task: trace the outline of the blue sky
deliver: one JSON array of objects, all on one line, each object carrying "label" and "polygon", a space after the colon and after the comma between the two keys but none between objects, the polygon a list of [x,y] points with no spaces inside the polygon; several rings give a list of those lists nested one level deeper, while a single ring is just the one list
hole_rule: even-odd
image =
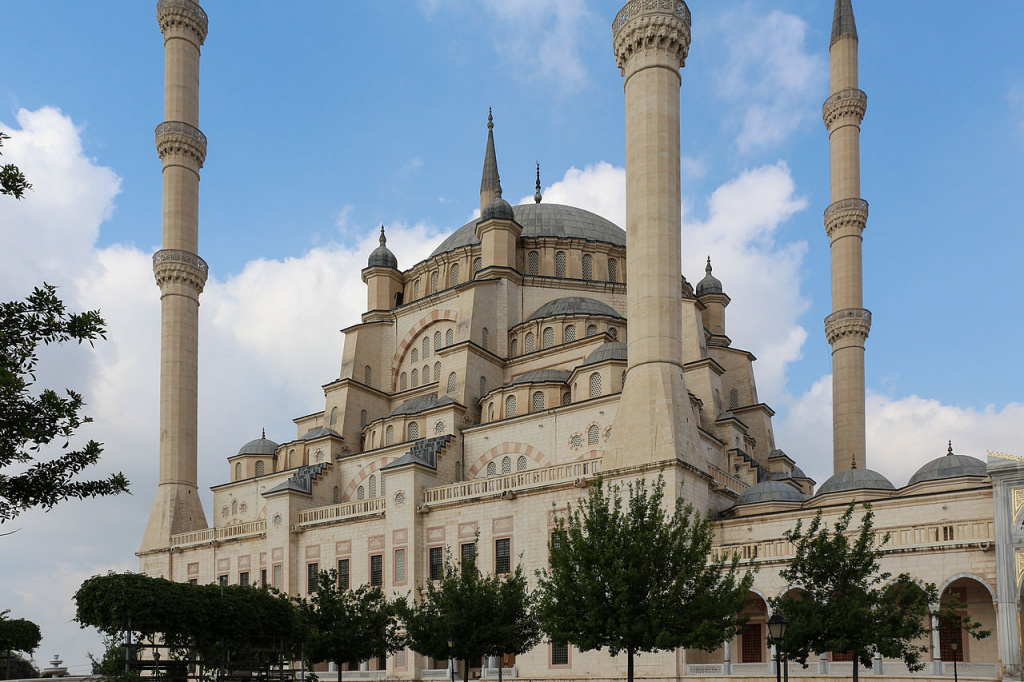
[{"label": "blue sky", "polygon": [[[202,57],[201,127],[211,140],[201,187],[201,254],[212,266],[202,313],[201,488],[226,478],[226,457],[265,426],[278,442],[293,437],[292,417],[321,409],[319,385],[337,376],[342,341],[336,330],[354,322],[366,301],[357,275],[383,222],[402,267],[411,266],[476,209],[488,106],[492,107],[504,195],[513,202],[533,194],[534,164],[539,160],[547,200],[578,205],[623,222],[623,85],[611,52],[610,24],[619,2],[484,1],[235,3],[207,1],[212,26]],[[861,39],[861,86],[870,98],[862,135],[863,195],[872,205],[865,243],[865,304],[875,315],[867,350],[869,465],[901,484],[951,438],[957,451],[982,457],[986,449],[1022,452],[1024,368],[1013,357],[1019,347],[1022,238],[1020,194],[1024,153],[1024,4],[1011,0],[956,5],[915,0],[854,2]],[[133,497],[75,504],[18,519],[0,554],[0,607],[43,622],[45,640],[37,660],[56,650],[77,666],[99,639],[68,624],[68,595],[84,577],[108,569],[132,569],[155,478],[158,293],[147,260],[160,241],[160,169],[152,131],[163,118],[163,51],[153,3],[123,0],[94,4],[36,1],[4,4],[0,43],[8,68],[0,85],[0,128],[12,135],[3,159],[20,164],[37,187],[23,202],[0,201],[0,299],[15,299],[43,280],[57,284],[75,306],[100,307],[110,322],[110,340],[93,352],[76,350],[49,356],[51,380],[83,390],[96,419],[85,435],[106,442],[105,468],[124,470],[135,484]],[[819,109],[828,92],[827,53],[832,3],[821,0],[693,0],[694,40],[682,81],[684,273],[696,282],[708,252],[732,300],[728,323],[733,342],[758,354],[760,397],[776,408],[778,443],[820,482],[830,473],[829,353],[820,322],[830,310],[828,245],[820,214],[829,203],[828,144]]]}]

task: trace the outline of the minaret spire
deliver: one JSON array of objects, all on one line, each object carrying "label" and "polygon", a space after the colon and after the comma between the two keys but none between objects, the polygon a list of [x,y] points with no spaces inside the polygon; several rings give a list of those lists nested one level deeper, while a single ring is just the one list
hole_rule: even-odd
[{"label": "minaret spire", "polygon": [[831,247],[832,284],[832,312],[825,320],[826,337],[832,347],[833,375],[833,394],[834,468],[836,472],[849,468],[866,468],[865,417],[865,342],[870,331],[871,313],[863,307],[862,254],[863,234],[868,216],[868,204],[860,196],[860,126],[866,111],[867,95],[858,88],[858,41],[851,0],[836,0],[830,51],[831,96],[823,104],[823,118],[829,133],[831,164],[831,204],[825,211],[824,220]]},{"label": "minaret spire", "polygon": [[534,198],[537,204],[541,203],[542,199],[541,187],[540,170],[540,165],[537,161],[536,180],[536,190]]},{"label": "minaret spire", "polygon": [[492,112],[489,107],[488,122],[488,134],[480,190],[480,207],[481,211],[496,198],[501,196],[501,189],[497,163],[493,133],[494,124]]}]

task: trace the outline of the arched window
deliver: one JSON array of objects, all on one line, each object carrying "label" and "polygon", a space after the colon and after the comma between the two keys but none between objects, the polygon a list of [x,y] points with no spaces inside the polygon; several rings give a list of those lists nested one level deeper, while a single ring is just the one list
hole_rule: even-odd
[{"label": "arched window", "polygon": [[452,287],[459,284],[459,263],[453,263],[450,269],[450,282]]},{"label": "arched window", "polygon": [[590,375],[590,397],[596,397],[601,395],[601,375],[596,372]]},{"label": "arched window", "polygon": [[488,416],[489,420],[494,420],[494,404],[495,403],[491,402],[488,407]]},{"label": "arched window", "polygon": [[576,331],[574,325],[567,325],[564,330],[563,337],[564,342],[568,343],[576,340]]},{"label": "arched window", "polygon": [[489,333],[488,328],[484,327],[482,330],[481,337],[482,343],[482,347],[486,350],[488,349],[489,337]]},{"label": "arched window", "polygon": [[357,489],[357,500],[364,500],[365,498],[365,490],[364,488],[361,484]]},{"label": "arched window", "polygon": [[505,414],[506,418],[516,416],[516,396],[511,395],[506,398],[505,405]]},{"label": "arched window", "polygon": [[542,348],[548,348],[554,345],[554,331],[552,327],[548,327],[543,330],[542,337]]},{"label": "arched window", "polygon": [[424,365],[422,372],[422,381],[424,385],[430,382],[430,366]]},{"label": "arched window", "polygon": [[448,329],[445,334],[445,343],[446,347],[453,345],[454,341],[454,333],[453,329]]},{"label": "arched window", "polygon": [[336,426],[338,419],[338,409],[336,406],[331,409],[330,426]]},{"label": "arched window", "polygon": [[597,445],[599,442],[599,427],[596,425],[591,425],[588,430],[588,445]]},{"label": "arched window", "polygon": [[444,421],[440,420],[435,423],[434,430],[435,434],[443,434],[445,431],[445,426]]},{"label": "arched window", "polygon": [[364,428],[366,426],[368,417],[366,410],[361,410],[360,415],[360,428]]},{"label": "arched window", "polygon": [[255,476],[259,477],[265,475],[265,463],[262,461],[257,461],[255,464]]},{"label": "arched window", "polygon": [[235,479],[239,481],[242,477],[242,466],[240,461],[235,464]]},{"label": "arched window", "polygon": [[293,449],[289,451],[288,460],[288,468],[292,468],[296,466],[296,457],[295,450]]},{"label": "arched window", "polygon": [[371,475],[368,482],[369,488],[369,496],[371,499],[377,497],[377,490],[376,479],[375,475]]},{"label": "arched window", "polygon": [[385,436],[385,441],[386,445],[390,445],[394,444],[394,429],[393,425],[388,425],[386,429]]},{"label": "arched window", "polygon": [[540,267],[540,259],[538,251],[529,251],[527,259],[527,269],[529,275],[538,275]]},{"label": "arched window", "polygon": [[479,393],[481,397],[487,394],[487,384],[485,376],[481,376],[479,382]]},{"label": "arched window", "polygon": [[617,328],[614,327],[610,327],[608,331],[609,334],[612,339],[617,339]]},{"label": "arched window", "polygon": [[231,511],[232,515],[237,515],[238,511],[238,502],[237,500],[233,500],[231,506]]},{"label": "arched window", "polygon": [[608,260],[608,275],[609,281],[616,282],[617,280],[617,260],[613,258]]},{"label": "arched window", "polygon": [[512,465],[510,457],[507,456],[502,459],[502,464],[501,466],[502,470],[502,474],[507,474],[511,473]]},{"label": "arched window", "polygon": [[400,390],[405,391],[408,387],[408,377],[406,372],[402,372],[400,376]]},{"label": "arched window", "polygon": [[422,351],[423,359],[426,360],[430,355],[430,339],[425,336],[422,342]]},{"label": "arched window", "polygon": [[564,392],[561,396],[561,403],[563,406],[571,404],[571,396],[570,392]]},{"label": "arched window", "polygon": [[517,339],[512,339],[510,346],[510,357],[514,357],[518,356],[518,344]]},{"label": "arched window", "polygon": [[382,472],[380,476],[380,495],[385,496],[386,494],[385,477]]},{"label": "arched window", "polygon": [[453,372],[449,374],[447,386],[447,393],[451,394],[456,391],[457,379],[456,373]]},{"label": "arched window", "polygon": [[368,365],[364,367],[364,382],[367,386],[371,385],[372,371],[371,367]]},{"label": "arched window", "polygon": [[522,455],[517,459],[517,471],[525,471],[528,466],[528,462],[526,456]]},{"label": "arched window", "polygon": [[729,393],[729,409],[739,408],[739,398],[738,389],[732,388]]},{"label": "arched window", "polygon": [[461,481],[462,479],[462,467],[461,462],[456,461],[455,466],[455,478],[456,482]]},{"label": "arched window", "polygon": [[413,298],[418,300],[419,296],[419,287],[420,283],[418,279],[414,282],[413,289]]},{"label": "arched window", "polygon": [[414,388],[418,386],[419,374],[418,369],[413,369],[411,373],[411,386]]},{"label": "arched window", "polygon": [[408,426],[408,440],[414,440],[419,438],[419,427],[417,422],[411,422]]},{"label": "arched window", "polygon": [[627,371],[623,369],[621,377],[621,383],[623,387],[624,387],[626,380]]},{"label": "arched window", "polygon": [[587,329],[586,336],[589,337],[593,336],[597,334],[597,326],[592,324],[587,326]]},{"label": "arched window", "polygon": [[493,460],[487,464],[487,476],[495,476],[497,473],[497,469],[496,464]]},{"label": "arched window", "polygon": [[555,256],[555,276],[561,278],[566,277],[566,254],[562,251],[558,251]]},{"label": "arched window", "polygon": [[593,257],[589,254],[584,254],[582,260],[583,280],[593,280]]},{"label": "arched window", "polygon": [[334,486],[332,490],[332,504],[340,504],[340,490],[338,486]]},{"label": "arched window", "polygon": [[482,269],[482,258],[475,258],[473,264],[474,278],[478,272]]},{"label": "arched window", "polygon": [[436,293],[438,290],[438,273],[439,272],[435,271],[431,273],[430,284],[430,293]]},{"label": "arched window", "polygon": [[525,352],[528,353],[533,352],[535,347],[535,337],[533,332],[527,332],[525,339]]},{"label": "arched window", "polygon": [[434,350],[436,354],[441,348],[442,338],[440,330],[435,331],[433,338]]},{"label": "arched window", "polygon": [[434,364],[433,375],[433,380],[436,382],[440,382],[441,364],[439,361]]},{"label": "arched window", "polygon": [[418,362],[419,358],[418,348],[413,348],[411,352],[411,361],[414,362]]},{"label": "arched window", "polygon": [[538,412],[544,410],[545,404],[545,400],[543,392],[539,391],[535,391],[532,396],[532,412]]}]

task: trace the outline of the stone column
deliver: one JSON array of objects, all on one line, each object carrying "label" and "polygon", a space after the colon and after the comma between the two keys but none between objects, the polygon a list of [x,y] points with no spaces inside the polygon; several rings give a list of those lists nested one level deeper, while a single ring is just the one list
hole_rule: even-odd
[{"label": "stone column", "polygon": [[[626,4],[613,22],[614,46],[617,62],[625,79],[626,162],[626,226],[627,238],[628,377],[619,404],[605,470],[651,462],[681,459],[703,471],[707,468],[701,451],[697,424],[683,377],[681,281],[680,70],[684,65],[690,42],[690,12],[680,0],[634,0]],[[705,500],[693,500],[701,509]],[[694,487],[694,495],[707,495]]]},{"label": "stone column", "polygon": [[829,133],[831,165],[831,204],[824,213],[826,231],[831,243],[832,281],[832,313],[825,320],[826,337],[832,347],[833,384],[834,471],[838,472],[852,467],[866,468],[864,344],[870,329],[871,313],[863,308],[862,279],[862,235],[868,215],[868,204],[860,196],[860,125],[866,110],[867,96],[858,87],[858,41],[850,0],[837,0],[830,54],[832,95],[823,104],[823,118]]},{"label": "stone column", "polygon": [[163,164],[163,249],[153,255],[154,272],[161,294],[160,482],[140,552],[169,547],[171,535],[207,527],[197,489],[198,306],[209,268],[198,254],[198,193],[200,173],[206,154],[206,137],[199,129],[199,52],[207,34],[208,16],[193,0],[159,0],[157,7],[158,19],[165,41],[165,121],[156,128],[156,147]]}]

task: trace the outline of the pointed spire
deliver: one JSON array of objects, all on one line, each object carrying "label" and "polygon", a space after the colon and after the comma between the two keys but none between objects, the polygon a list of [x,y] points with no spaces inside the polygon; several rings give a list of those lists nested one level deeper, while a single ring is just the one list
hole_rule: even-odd
[{"label": "pointed spire", "polygon": [[541,203],[542,199],[541,188],[540,171],[540,167],[539,162],[537,162],[536,179],[536,190],[534,198],[537,204]]},{"label": "pointed spire", "polygon": [[498,171],[493,134],[493,115],[489,107],[488,122],[488,135],[480,190],[481,206],[481,211],[494,199],[501,196],[500,178]]},{"label": "pointed spire", "polygon": [[954,454],[951,443],[951,439],[948,443],[948,447],[947,456],[951,456]]},{"label": "pointed spire", "polygon": [[834,43],[841,37],[848,34],[857,40],[857,31],[852,6],[852,0],[836,0],[834,12],[833,27],[830,44]]}]

